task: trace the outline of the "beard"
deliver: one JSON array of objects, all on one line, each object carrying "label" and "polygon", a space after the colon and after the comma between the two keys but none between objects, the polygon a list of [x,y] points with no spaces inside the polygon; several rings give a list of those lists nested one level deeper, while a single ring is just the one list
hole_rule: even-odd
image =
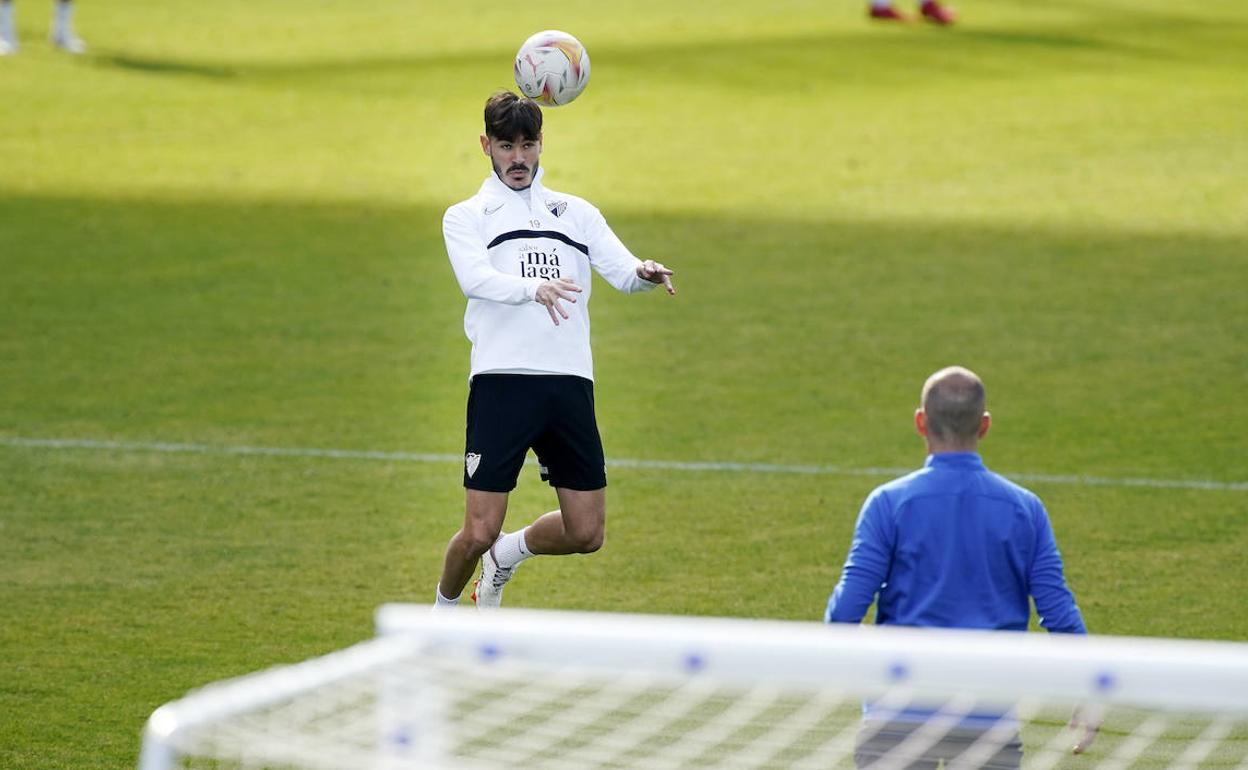
[{"label": "beard", "polygon": [[[514,190],[519,191],[530,188],[539,167],[539,162],[535,161],[531,169],[523,164],[513,164],[505,170],[496,162],[491,159],[493,169],[497,176],[505,185]],[[528,183],[520,187],[515,187],[508,181],[506,173],[514,169],[521,169],[529,171]]]}]

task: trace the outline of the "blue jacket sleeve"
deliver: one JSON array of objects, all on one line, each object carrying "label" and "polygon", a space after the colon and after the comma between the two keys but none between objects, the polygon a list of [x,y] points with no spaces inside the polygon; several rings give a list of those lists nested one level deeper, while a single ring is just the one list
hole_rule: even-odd
[{"label": "blue jacket sleeve", "polygon": [[824,618],[827,623],[860,623],[889,573],[895,539],[895,531],[887,498],[878,488],[867,498],[859,515],[850,549],[837,585],[829,598]]},{"label": "blue jacket sleeve", "polygon": [[1036,535],[1035,550],[1029,576],[1030,592],[1034,600],[1040,623],[1048,632],[1087,634],[1079,608],[1072,593],[1065,582],[1063,564],[1046,510],[1038,498],[1032,498],[1032,519]]}]

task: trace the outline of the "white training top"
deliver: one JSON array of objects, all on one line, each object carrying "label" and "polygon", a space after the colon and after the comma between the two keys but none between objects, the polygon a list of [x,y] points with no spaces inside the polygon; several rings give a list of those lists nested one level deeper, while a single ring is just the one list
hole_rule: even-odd
[{"label": "white training top", "polygon": [[[442,219],[445,241],[453,271],[468,301],[464,322],[466,335],[472,344],[470,377],[484,372],[509,372],[574,375],[593,380],[588,303],[591,293],[591,267],[616,289],[629,293],[652,289],[656,285],[637,276],[638,259],[623,245],[597,209],[581,198],[547,189],[541,184],[544,169],[539,168],[526,201],[523,194],[508,187],[492,172],[474,196],[449,208]],[[559,302],[570,317],[554,325],[546,307],[533,300],[539,285],[556,277],[574,281],[583,291],[575,296],[576,302]]]}]

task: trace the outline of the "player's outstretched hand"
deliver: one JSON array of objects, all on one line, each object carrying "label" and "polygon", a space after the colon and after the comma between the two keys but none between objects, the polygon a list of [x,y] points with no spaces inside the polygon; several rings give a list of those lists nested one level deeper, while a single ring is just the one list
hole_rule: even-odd
[{"label": "player's outstretched hand", "polygon": [[1101,707],[1090,704],[1082,704],[1075,709],[1070,722],[1070,728],[1079,731],[1079,737],[1072,749],[1073,754],[1081,754],[1088,750],[1096,740],[1103,718]]},{"label": "player's outstretched hand", "polygon": [[573,281],[566,279],[552,279],[541,284],[536,291],[534,301],[545,306],[554,324],[559,325],[559,317],[566,319],[570,317],[559,303],[561,299],[573,303],[577,301],[573,294],[582,292],[581,288]]},{"label": "player's outstretched hand", "polygon": [[653,260],[645,260],[636,269],[638,276],[644,280],[657,284],[662,284],[669,295],[674,295],[676,291],[669,276],[674,275],[674,271]]}]

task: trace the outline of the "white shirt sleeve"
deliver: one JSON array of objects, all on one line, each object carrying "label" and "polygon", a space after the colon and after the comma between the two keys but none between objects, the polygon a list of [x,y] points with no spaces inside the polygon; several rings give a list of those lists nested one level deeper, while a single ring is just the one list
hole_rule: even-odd
[{"label": "white shirt sleeve", "polygon": [[594,269],[609,283],[618,290],[629,293],[651,290],[657,285],[639,277],[636,271],[641,261],[633,255],[611,229],[598,209],[588,205],[587,221],[585,228],[590,262]]},{"label": "white shirt sleeve", "polygon": [[443,233],[450,262],[462,291],[469,298],[518,305],[533,301],[537,289],[544,281],[540,278],[527,278],[509,275],[496,269],[490,260],[484,239],[478,226],[472,219],[472,214],[465,206],[457,205],[447,210],[443,220]]}]

